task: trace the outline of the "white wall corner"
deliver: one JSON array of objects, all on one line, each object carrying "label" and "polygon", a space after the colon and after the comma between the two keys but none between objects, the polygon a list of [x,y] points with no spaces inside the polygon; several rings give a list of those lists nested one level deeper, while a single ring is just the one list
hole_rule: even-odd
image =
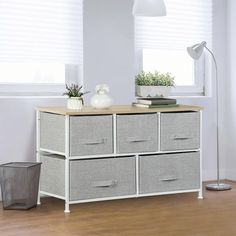
[{"label": "white wall corner", "polygon": [[[208,168],[207,170],[203,170],[203,181],[216,181],[217,179],[217,170],[215,169],[210,169]],[[220,180],[222,180],[226,179],[226,169],[220,169]]]}]

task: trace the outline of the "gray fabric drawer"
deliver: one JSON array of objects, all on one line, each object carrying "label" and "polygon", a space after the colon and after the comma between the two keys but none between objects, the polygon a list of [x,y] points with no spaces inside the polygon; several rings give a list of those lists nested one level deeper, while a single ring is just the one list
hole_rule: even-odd
[{"label": "gray fabric drawer", "polygon": [[139,160],[140,166],[140,193],[152,193],[165,192],[179,190],[183,190],[200,189],[200,157],[198,152],[192,152],[190,153],[172,154],[145,156],[141,156]]},{"label": "gray fabric drawer", "polygon": [[92,155],[105,154],[110,154],[113,152],[112,121],[112,115],[103,115],[99,116],[70,116],[70,156]]},{"label": "gray fabric drawer", "polygon": [[40,159],[42,163],[41,167],[40,186],[41,191],[43,191],[65,197],[65,163],[64,158],[61,157],[57,155],[49,154],[47,155],[42,155],[41,154]]},{"label": "gray fabric drawer", "polygon": [[181,112],[179,113],[161,113],[161,150],[165,151],[178,150],[187,150],[198,149],[200,146],[200,112]]},{"label": "gray fabric drawer", "polygon": [[60,152],[64,152],[65,150],[65,117],[61,115],[54,114],[42,112],[40,114],[40,148],[56,151]]},{"label": "gray fabric drawer", "polygon": [[98,198],[119,196],[135,194],[135,157],[123,157],[121,158],[92,159],[90,160],[78,160],[70,162],[70,200],[78,200]]},{"label": "gray fabric drawer", "polygon": [[157,114],[137,114],[133,115],[117,115],[117,153],[129,153],[144,152],[157,151],[157,129],[158,125]]}]

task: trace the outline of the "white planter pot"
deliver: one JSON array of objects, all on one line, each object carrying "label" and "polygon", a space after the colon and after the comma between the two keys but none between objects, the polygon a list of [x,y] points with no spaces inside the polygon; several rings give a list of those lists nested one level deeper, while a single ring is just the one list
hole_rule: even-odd
[{"label": "white planter pot", "polygon": [[74,109],[78,110],[82,109],[83,105],[83,101],[82,98],[78,97],[70,97],[72,98],[68,98],[67,101],[67,108],[70,109]]},{"label": "white planter pot", "polygon": [[143,97],[165,97],[169,96],[171,89],[171,87],[163,86],[137,86],[136,84],[136,96]]}]

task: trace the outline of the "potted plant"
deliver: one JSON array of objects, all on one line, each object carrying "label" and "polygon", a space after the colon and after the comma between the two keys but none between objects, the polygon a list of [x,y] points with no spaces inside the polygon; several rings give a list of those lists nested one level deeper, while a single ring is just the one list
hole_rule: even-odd
[{"label": "potted plant", "polygon": [[153,72],[155,73],[150,72],[146,72],[142,71],[142,72],[135,76],[136,92],[136,96],[145,97],[164,97],[168,96],[172,87],[174,87],[174,77],[172,77],[170,73],[162,74],[157,71]]},{"label": "potted plant", "polygon": [[68,85],[66,83],[66,89],[67,91],[62,95],[66,95],[70,98],[67,99],[67,108],[70,109],[82,109],[84,103],[83,98],[82,96],[90,92],[86,91],[88,92],[82,92],[82,86],[76,85],[78,84],[74,84]]}]

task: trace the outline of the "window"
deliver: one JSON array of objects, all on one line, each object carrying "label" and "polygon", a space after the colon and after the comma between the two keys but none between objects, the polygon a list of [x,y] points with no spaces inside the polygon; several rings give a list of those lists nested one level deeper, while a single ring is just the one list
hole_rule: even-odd
[{"label": "window", "polygon": [[[0,66],[0,82],[4,84],[7,80],[7,83],[12,84],[16,83],[23,84],[64,84],[65,82],[65,65],[63,64],[39,64],[21,63],[23,64],[15,63],[1,63]],[[20,78],[19,80],[19,76],[20,74]]]},{"label": "window", "polygon": [[61,94],[64,89],[65,83],[82,83],[83,67],[83,23],[82,8],[83,10],[82,0],[8,0],[1,0],[0,5],[0,21],[1,25],[0,30],[0,95],[12,95],[17,94],[28,95],[56,95]]},{"label": "window", "polygon": [[209,69],[208,61],[203,54],[200,60],[196,61],[189,57],[186,51],[186,47],[190,46],[199,42],[207,41],[208,45],[211,45],[212,37],[212,0],[187,0],[165,0],[167,11],[167,16],[154,18],[148,17],[135,17],[135,39],[136,51],[138,59],[137,68],[137,72],[141,70],[148,71],[153,71],[157,70],[163,73],[170,72],[175,78],[175,82],[176,86],[173,90],[173,95],[204,95],[204,89],[206,78],[208,67]]}]

